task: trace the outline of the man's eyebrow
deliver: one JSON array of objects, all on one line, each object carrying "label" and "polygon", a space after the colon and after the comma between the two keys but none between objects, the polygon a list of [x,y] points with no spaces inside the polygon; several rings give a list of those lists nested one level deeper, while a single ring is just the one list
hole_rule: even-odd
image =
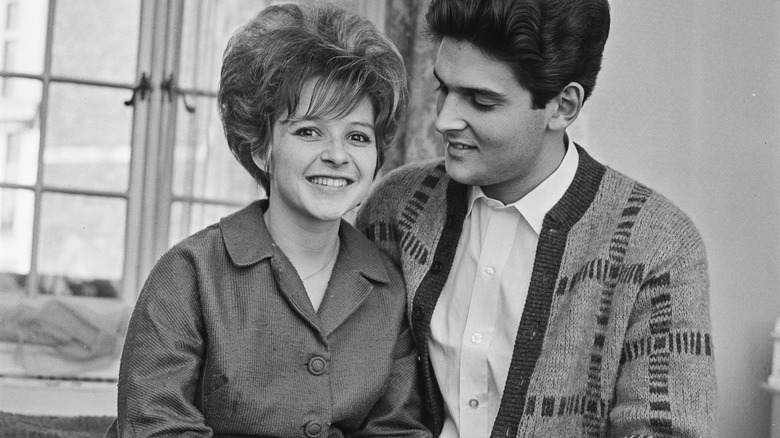
[{"label": "man's eyebrow", "polygon": [[441,79],[434,68],[433,73],[434,76],[439,82],[441,84],[450,90],[455,90],[464,94],[479,95],[485,97],[497,99],[505,99],[506,95],[491,89],[482,87],[463,87],[453,86],[448,84]]}]

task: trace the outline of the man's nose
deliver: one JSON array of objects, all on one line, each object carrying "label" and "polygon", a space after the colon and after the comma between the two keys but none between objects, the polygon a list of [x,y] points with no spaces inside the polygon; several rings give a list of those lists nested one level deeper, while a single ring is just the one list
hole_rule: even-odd
[{"label": "man's nose", "polygon": [[440,133],[445,133],[449,131],[459,131],[466,128],[466,123],[463,117],[463,111],[464,105],[456,95],[452,94],[439,96],[437,103],[437,117],[434,124],[435,129]]}]

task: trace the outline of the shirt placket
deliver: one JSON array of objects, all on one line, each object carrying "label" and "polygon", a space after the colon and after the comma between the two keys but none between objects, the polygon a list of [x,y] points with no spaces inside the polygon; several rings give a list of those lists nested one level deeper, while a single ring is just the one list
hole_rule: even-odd
[{"label": "shirt placket", "polygon": [[[461,436],[489,436],[490,423],[488,354],[494,331],[498,309],[500,284],[503,271],[512,249],[519,214],[516,209],[486,206],[484,220],[489,224],[485,228],[484,238],[477,264],[470,307],[466,325],[461,343],[460,414]],[[469,430],[474,430],[470,435]]]}]

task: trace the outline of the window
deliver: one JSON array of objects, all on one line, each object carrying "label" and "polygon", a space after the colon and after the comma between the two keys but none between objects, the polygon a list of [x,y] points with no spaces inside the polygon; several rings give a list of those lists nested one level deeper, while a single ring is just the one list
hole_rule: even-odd
[{"label": "window", "polygon": [[[0,158],[0,303],[18,302],[41,296],[59,296],[94,306],[96,300],[108,306],[133,304],[147,274],[160,255],[174,243],[261,196],[263,192],[235,160],[226,145],[215,102],[222,53],[230,34],[264,7],[279,0],[124,0],[120,2],[41,0],[0,0]],[[343,0],[344,4],[382,23],[384,2],[369,0]]]},{"label": "window", "polygon": [[6,5],[5,30],[10,31],[17,29],[18,17],[18,13],[19,5],[17,1],[8,1]]},{"label": "window", "polygon": [[[0,174],[4,178],[15,179],[19,170],[18,159],[20,149],[19,136],[13,133],[6,136],[5,150],[5,165]],[[15,200],[12,196],[4,196],[0,191],[0,234],[4,234],[9,235],[13,233],[16,213]]]}]

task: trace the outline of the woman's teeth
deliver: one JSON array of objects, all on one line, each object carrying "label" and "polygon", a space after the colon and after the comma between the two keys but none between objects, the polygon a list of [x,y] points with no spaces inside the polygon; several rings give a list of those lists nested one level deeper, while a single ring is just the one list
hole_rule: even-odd
[{"label": "woman's teeth", "polygon": [[316,177],[312,177],[314,178],[309,178],[309,181],[315,184],[331,187],[345,187],[349,182],[345,178],[340,178]]}]

